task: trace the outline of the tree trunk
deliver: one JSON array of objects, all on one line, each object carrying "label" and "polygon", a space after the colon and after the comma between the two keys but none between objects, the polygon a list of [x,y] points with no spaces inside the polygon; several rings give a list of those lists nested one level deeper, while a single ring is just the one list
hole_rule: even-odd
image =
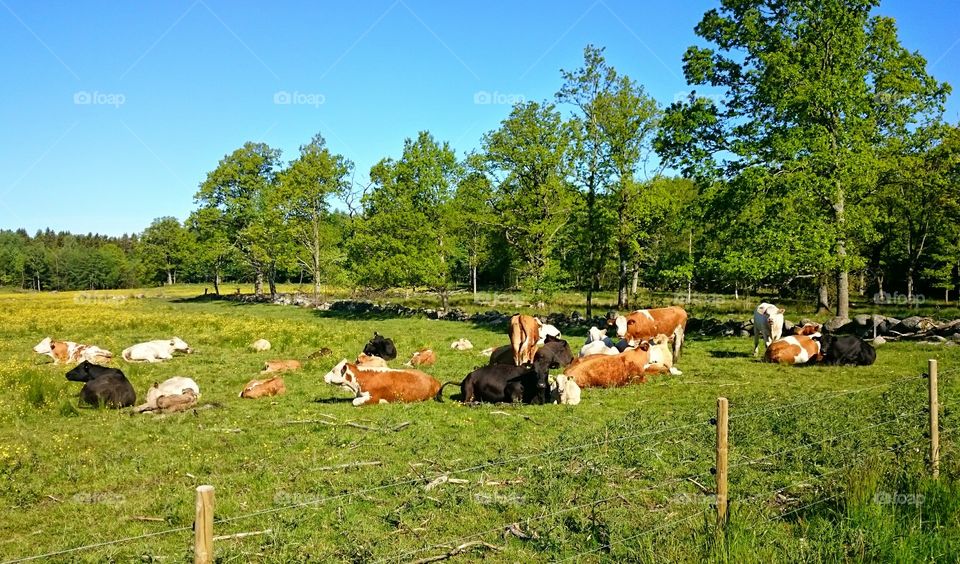
[{"label": "tree trunk", "polygon": [[471,267],[472,290],[474,302],[477,298],[477,265],[473,264]]},{"label": "tree trunk", "polygon": [[628,283],[627,266],[627,246],[626,242],[621,240],[618,244],[618,255],[619,259],[618,274],[618,298],[617,305],[618,309],[624,309],[628,307],[627,300]]},{"label": "tree trunk", "polygon": [[820,280],[818,287],[818,295],[816,309],[817,314],[831,313],[830,306],[829,287],[827,278],[822,274]]},{"label": "tree trunk", "polygon": [[631,296],[635,296],[637,294],[638,290],[639,270],[639,266],[633,270],[631,285]]},{"label": "tree trunk", "polygon": [[838,227],[839,235],[836,248],[836,255],[838,259],[837,284],[837,307],[836,316],[842,318],[849,318],[849,277],[845,236],[845,198],[843,188],[838,185],[838,199],[834,206],[836,223]]},{"label": "tree trunk", "polygon": [[259,266],[257,266],[255,271],[254,286],[254,290],[255,296],[260,297],[263,295],[263,290],[264,274],[262,268]]},{"label": "tree trunk", "polygon": [[593,280],[591,279],[588,284],[587,292],[586,297],[586,316],[588,319],[592,317],[592,313],[593,289]]},{"label": "tree trunk", "polygon": [[837,275],[837,316],[843,318],[849,318],[849,272],[844,268],[839,268]]},{"label": "tree trunk", "polygon": [[276,269],[275,265],[271,265],[268,272],[268,282],[271,300],[275,298],[277,294],[276,283]]},{"label": "tree trunk", "polygon": [[440,290],[441,303],[441,307],[444,312],[447,312],[449,308],[449,290],[445,289]]},{"label": "tree trunk", "polygon": [[173,284],[173,280],[172,271],[169,269],[166,270],[167,276],[167,281],[166,283],[168,286]]},{"label": "tree trunk", "polygon": [[214,278],[213,282],[215,290],[215,294],[220,297],[220,283],[221,281],[219,268],[215,268],[214,273]]},{"label": "tree trunk", "polygon": [[907,302],[908,306],[913,303],[913,295],[914,285],[913,268],[909,267],[907,273]]}]

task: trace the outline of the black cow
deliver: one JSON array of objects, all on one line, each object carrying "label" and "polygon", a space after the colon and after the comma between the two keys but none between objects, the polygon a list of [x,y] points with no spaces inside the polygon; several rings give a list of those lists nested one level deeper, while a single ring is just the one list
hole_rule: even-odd
[{"label": "black cow", "polygon": [[[548,392],[548,381],[532,363],[518,366],[511,365],[491,365],[480,367],[467,375],[460,384],[461,390],[461,401],[465,403],[479,402],[498,403],[511,403],[520,402],[528,404],[545,404]],[[446,382],[437,393],[436,398],[440,402],[443,387],[458,382]]]},{"label": "black cow", "polygon": [[857,337],[850,335],[836,336],[829,334],[824,334],[820,337],[821,347],[822,363],[834,365],[856,365],[865,366],[872,365],[876,358],[876,351],[869,343]]},{"label": "black cow", "polygon": [[567,341],[550,335],[545,338],[545,344],[536,353],[534,359],[534,365],[538,365],[538,360],[544,360],[548,362],[548,368],[564,368],[573,361],[573,355],[571,350]]},{"label": "black cow", "polygon": [[118,408],[131,406],[136,403],[136,394],[132,385],[121,370],[94,364],[88,361],[84,361],[65,374],[69,381],[84,382],[84,385],[80,392],[80,401],[95,406],[105,405],[109,407]]},{"label": "black cow", "polygon": [[369,355],[381,357],[385,360],[394,360],[397,356],[397,352],[394,344],[392,340],[384,337],[375,332],[373,338],[363,347],[363,353]]}]

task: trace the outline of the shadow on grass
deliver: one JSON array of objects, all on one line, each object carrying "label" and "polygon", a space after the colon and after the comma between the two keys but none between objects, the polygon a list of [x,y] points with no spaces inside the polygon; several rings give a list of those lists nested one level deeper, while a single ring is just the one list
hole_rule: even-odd
[{"label": "shadow on grass", "polygon": [[717,350],[712,350],[707,352],[711,357],[716,358],[750,358],[753,356],[750,352]]}]

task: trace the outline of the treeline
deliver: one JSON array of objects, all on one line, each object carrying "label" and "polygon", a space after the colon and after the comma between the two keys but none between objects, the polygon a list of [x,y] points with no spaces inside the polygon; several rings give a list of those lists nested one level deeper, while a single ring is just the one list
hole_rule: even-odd
[{"label": "treeline", "polygon": [[198,187],[195,209],[183,224],[173,218],[158,218],[141,235],[119,238],[5,231],[0,238],[0,283],[45,289],[92,288],[195,281],[248,280],[261,292],[275,292],[276,282],[294,280],[363,288],[413,287],[434,290],[444,299],[455,288],[521,288],[544,300],[563,288],[586,291],[589,310],[594,290],[617,290],[619,306],[626,307],[638,288],[683,291],[743,292],[766,288],[784,295],[805,296],[845,317],[851,292],[874,295],[942,292],[948,300],[960,279],[960,130],[942,118],[950,87],[928,75],[923,57],[900,46],[893,20],[873,15],[875,1],[773,2],[750,0],[707,12],[695,31],[709,45],[690,47],[683,60],[688,83],[722,92],[661,106],[640,85],[608,64],[602,50],[588,45],[580,68],[562,71],[554,100],[517,103],[496,130],[484,134],[480,146],[460,158],[451,146],[425,131],[405,141],[399,159],[386,158],[371,168],[367,187],[353,184],[354,165],[347,157],[332,153],[318,133],[289,162],[267,144],[249,142],[223,158]]}]

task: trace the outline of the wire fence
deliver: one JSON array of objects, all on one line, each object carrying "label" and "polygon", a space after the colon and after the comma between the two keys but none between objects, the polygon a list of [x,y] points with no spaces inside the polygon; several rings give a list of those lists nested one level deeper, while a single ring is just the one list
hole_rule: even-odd
[{"label": "wire fence", "polygon": [[[700,421],[610,437],[598,437],[579,444],[500,459],[441,472],[437,477],[462,475],[540,458],[549,459],[610,445],[667,434],[674,436],[681,431],[704,427],[704,422]],[[526,527],[587,508],[597,511],[598,507],[626,497],[622,490],[613,494],[554,510],[510,521],[494,527],[376,560],[380,563],[405,560],[424,553],[503,533],[509,526],[520,525]],[[403,487],[425,484],[430,478],[420,477],[394,480],[384,484],[216,519],[215,524],[220,525]],[[802,401],[735,413],[729,417],[730,421],[762,417],[775,412],[786,412],[805,406],[827,402],[835,399],[914,382],[929,377],[923,373],[857,389],[828,392]],[[922,409],[894,416],[863,427],[815,440],[750,459],[737,461],[729,466],[730,470],[748,468],[785,455],[848,437],[852,437],[902,421],[907,421],[924,413]],[[183,526],[84,545],[36,555],[7,560],[2,564],[12,564],[52,558],[80,552],[190,531],[193,526]],[[705,515],[702,508],[693,514],[652,527],[641,532],[604,543],[561,560],[570,561],[671,528]],[[625,492],[634,496],[658,491],[705,476],[701,473],[681,476],[650,486]],[[809,479],[751,496],[733,499],[731,503],[746,506],[793,489],[809,481]],[[770,521],[783,518],[838,497],[840,492],[771,517]],[[937,373],[941,381],[960,373],[960,368]],[[820,479],[837,474],[849,468],[840,467],[818,474]],[[898,446],[902,448],[923,441],[922,437]]]}]

